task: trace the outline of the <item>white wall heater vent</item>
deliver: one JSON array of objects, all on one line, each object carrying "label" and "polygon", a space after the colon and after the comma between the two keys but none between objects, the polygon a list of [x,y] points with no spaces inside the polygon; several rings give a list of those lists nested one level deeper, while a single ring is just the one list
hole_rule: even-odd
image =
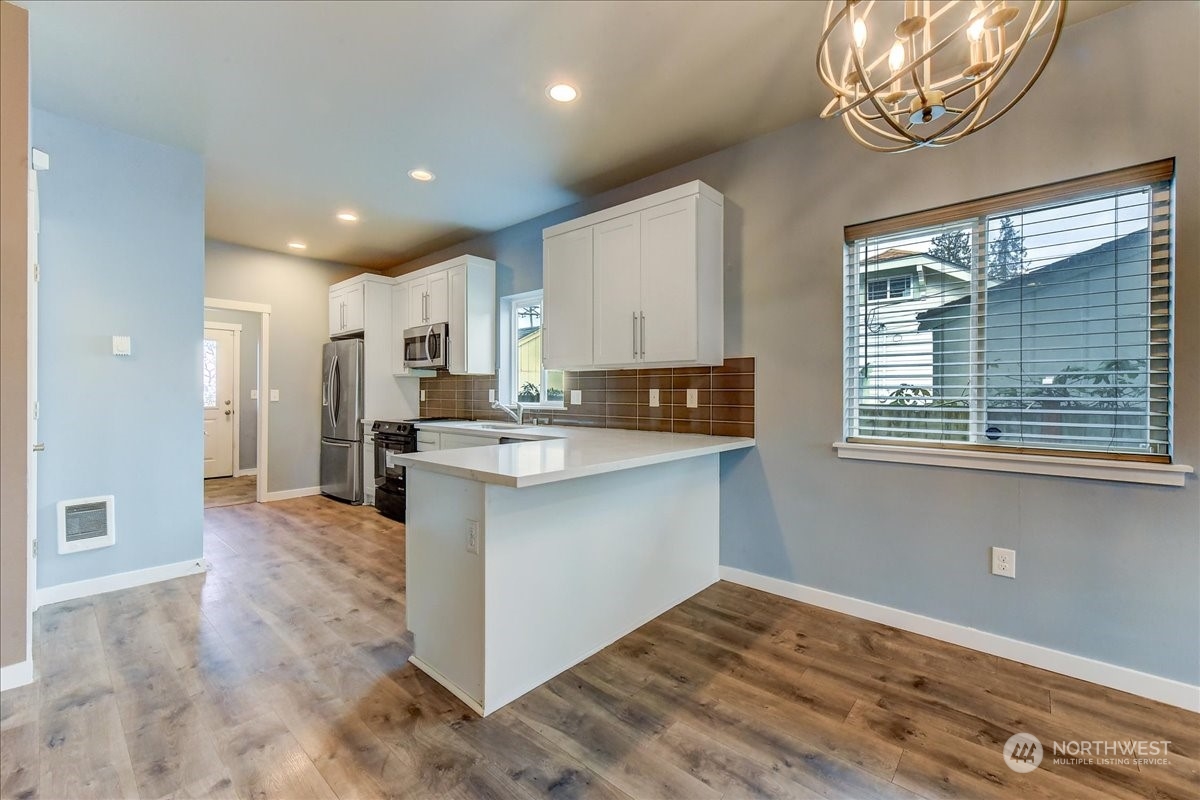
[{"label": "white wall heater vent", "polygon": [[58,554],[71,553],[114,545],[116,536],[114,517],[114,495],[58,501],[57,506]]}]

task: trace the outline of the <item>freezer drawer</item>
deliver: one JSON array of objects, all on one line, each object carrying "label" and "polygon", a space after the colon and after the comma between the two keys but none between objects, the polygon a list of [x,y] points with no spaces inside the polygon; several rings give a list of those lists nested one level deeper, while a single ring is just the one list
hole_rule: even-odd
[{"label": "freezer drawer", "polygon": [[363,503],[363,470],[362,441],[348,441],[323,438],[321,443],[320,464],[321,492],[326,495],[356,504]]}]

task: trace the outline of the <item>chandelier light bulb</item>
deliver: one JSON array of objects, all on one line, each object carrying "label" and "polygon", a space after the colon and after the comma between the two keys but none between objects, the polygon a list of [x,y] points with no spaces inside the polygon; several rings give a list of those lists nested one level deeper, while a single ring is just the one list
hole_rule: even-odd
[{"label": "chandelier light bulb", "polygon": [[856,19],[853,24],[853,39],[857,48],[862,49],[865,44],[867,36],[867,31],[865,22],[861,19]]},{"label": "chandelier light bulb", "polygon": [[896,41],[890,51],[888,63],[890,70],[894,74],[900,70],[904,66],[905,60],[905,49],[902,42]]},{"label": "chandelier light bulb", "polygon": [[975,43],[980,41],[983,35],[985,22],[984,18],[980,17],[968,27],[966,34],[969,41]]}]

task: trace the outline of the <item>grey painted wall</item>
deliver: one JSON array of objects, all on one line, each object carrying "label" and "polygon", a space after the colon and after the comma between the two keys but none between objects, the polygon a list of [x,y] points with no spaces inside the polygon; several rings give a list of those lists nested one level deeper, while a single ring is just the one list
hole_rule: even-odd
[{"label": "grey painted wall", "polygon": [[207,297],[269,304],[272,308],[270,324],[270,387],[280,391],[280,400],[270,404],[268,440],[268,491],[274,492],[319,486],[321,347],[328,339],[328,286],[365,271],[359,268],[260,250],[208,239],[205,243],[204,293]]},{"label": "grey painted wall", "polygon": [[[40,435],[47,447],[38,460],[38,586],[43,587],[198,558],[202,555],[202,452],[200,347],[202,323],[204,194],[203,163],[198,155],[34,109],[32,120],[33,146],[50,154],[53,168],[39,176],[41,210],[39,312],[38,320]],[[62,556],[57,554],[56,501],[105,494],[115,494],[116,545]],[[132,356],[111,356],[111,335],[131,335]]]},{"label": "grey painted wall", "polygon": [[[531,221],[395,268],[394,275],[465,252],[498,260],[498,295],[540,287],[542,227],[699,177],[726,195],[726,353],[757,357],[758,448],[722,460],[722,563],[1179,680],[1200,684],[1200,486],[1193,476],[1183,489],[838,460],[830,444],[840,438],[842,226],[1167,157],[1177,157],[1177,309],[1200,309],[1200,304],[1200,117],[1197,103],[1179,103],[1178,82],[1162,78],[1200,71],[1200,4],[1140,2],[1068,28],[1038,86],[999,123],[948,148],[897,155],[873,155],[853,143],[838,123],[814,120],[753,140]],[[1181,313],[1176,324],[1176,455],[1182,463],[1200,463],[1200,314]],[[994,545],[1017,549],[1017,580],[994,577],[988,573],[988,547]]]},{"label": "grey painted wall", "polygon": [[238,432],[239,455],[237,468],[241,470],[253,469],[256,465],[257,429],[258,420],[257,409],[258,401],[251,398],[251,392],[257,388],[259,350],[261,330],[261,313],[206,308],[204,312],[205,322],[220,322],[240,324],[242,328],[240,337],[239,408]]}]

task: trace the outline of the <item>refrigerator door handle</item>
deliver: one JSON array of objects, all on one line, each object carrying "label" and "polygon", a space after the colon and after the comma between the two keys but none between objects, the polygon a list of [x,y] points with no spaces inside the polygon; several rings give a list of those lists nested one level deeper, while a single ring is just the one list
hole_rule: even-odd
[{"label": "refrigerator door handle", "polygon": [[331,367],[331,388],[330,417],[331,426],[335,431],[340,415],[341,379],[339,361],[338,357],[335,354]]}]

